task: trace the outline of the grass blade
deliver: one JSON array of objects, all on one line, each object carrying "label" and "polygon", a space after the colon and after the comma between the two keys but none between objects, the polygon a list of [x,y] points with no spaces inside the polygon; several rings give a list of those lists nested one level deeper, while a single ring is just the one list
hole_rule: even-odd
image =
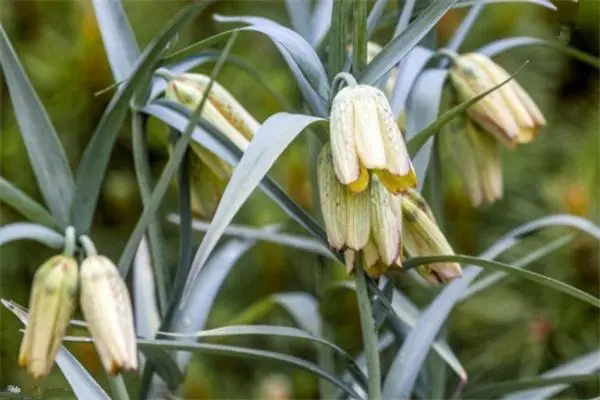
[{"label": "grass blade", "polygon": [[360,398],[360,396],[348,385],[335,376],[328,372],[321,369],[315,364],[296,357],[291,356],[270,351],[253,349],[242,347],[218,344],[198,343],[185,343],[162,340],[138,340],[138,344],[139,348],[156,347],[167,349],[202,353],[207,354],[215,354],[260,361],[267,360],[278,361],[305,370],[314,374],[323,379],[325,379],[343,390],[345,393],[354,398]]},{"label": "grass blade", "polygon": [[51,248],[58,249],[62,249],[64,246],[64,236],[42,225],[31,223],[14,223],[0,227],[0,246],[15,240],[35,240]]},{"label": "grass blade", "polygon": [[450,8],[455,4],[457,0],[439,0],[434,2],[422,13],[399,35],[391,41],[384,48],[369,64],[361,74],[359,78],[360,83],[373,85],[410,52],[410,51],[435,25]]},{"label": "grass blade", "polygon": [[39,187],[46,204],[59,224],[61,228],[65,228],[68,222],[69,210],[73,197],[74,186],[72,175],[67,158],[58,136],[46,112],[30,82],[1,24],[0,26],[0,61],[20,131]]},{"label": "grass blade", "polygon": [[[332,78],[343,69],[347,58],[346,47],[347,43],[346,32],[346,16],[350,6],[352,5],[352,1],[340,0],[333,0],[333,6],[331,22],[331,28],[329,34],[329,45],[328,62],[329,74]],[[334,93],[330,96],[333,97]]]},{"label": "grass blade", "polygon": [[182,295],[184,299],[190,295],[190,283],[196,279],[203,265],[220,238],[224,230],[247,199],[288,145],[307,127],[316,122],[325,121],[320,118],[298,114],[279,113],[270,117],[261,127],[245,152],[227,185],[213,218],[212,223],[195,255],[187,282]]},{"label": "grass blade", "polygon": [[[523,268],[532,263],[548,255],[564,246],[572,241],[574,235],[566,235],[547,244],[533,251],[522,258],[512,263],[512,265],[518,268]],[[508,274],[501,272],[496,272],[485,277],[470,285],[460,298],[464,300],[481,291],[508,277]]]},{"label": "grass blade", "polygon": [[474,265],[488,269],[496,270],[520,277],[553,289],[588,303],[600,309],[600,299],[574,287],[552,278],[530,271],[518,268],[514,266],[500,262],[487,260],[476,257],[461,255],[449,255],[447,256],[436,256],[412,258],[403,263],[403,268],[408,270],[417,266],[437,262],[446,261]]},{"label": "grass blade", "polygon": [[509,38],[503,39],[487,44],[476,51],[480,53],[492,57],[508,50],[519,47],[535,45],[547,47],[562,52],[567,55],[594,67],[600,69],[600,58],[594,56],[557,42],[531,37],[513,37]]},{"label": "grass blade", "polygon": [[10,182],[1,177],[0,178],[0,202],[3,202],[13,208],[29,220],[53,228],[58,226],[56,219],[42,206]]},{"label": "grass blade", "polygon": [[119,89],[109,104],[100,121],[91,140],[84,153],[78,171],[76,180],[77,186],[71,214],[73,223],[79,233],[85,233],[89,231],[95,211],[102,182],[117,135],[128,112],[128,104],[133,95],[145,84],[154,65],[167,45],[182,27],[188,22],[204,7],[206,3],[194,3],[181,10],[149,45],[136,63],[133,74]]},{"label": "grass blade", "polygon": [[353,75],[358,76],[359,74],[364,68],[367,62],[367,5],[366,0],[353,0],[353,26],[352,69]]},{"label": "grass blade", "polygon": [[133,71],[136,62],[140,56],[140,52],[132,30],[120,0],[93,0],[93,4],[99,29],[101,34],[109,63],[116,82],[122,81],[128,78]]},{"label": "grass blade", "polygon": [[[479,386],[465,392],[462,397],[467,398],[494,398],[505,393],[517,390],[535,389],[546,388],[550,386],[567,388],[571,383],[596,382],[600,380],[600,375],[584,374],[586,375],[570,375],[551,378],[533,378],[487,384]],[[537,398],[529,395],[523,399],[532,399]],[[549,398],[545,396],[541,398]]]},{"label": "grass blade", "polygon": [[[600,351],[596,350],[572,360],[568,362],[543,373],[539,377],[542,379],[548,379],[559,378],[572,375],[590,374],[600,369]],[[502,397],[503,400],[538,400],[546,399],[566,389],[570,384],[564,381],[563,383],[535,390],[521,391]],[[596,381],[598,379],[596,375]]]}]

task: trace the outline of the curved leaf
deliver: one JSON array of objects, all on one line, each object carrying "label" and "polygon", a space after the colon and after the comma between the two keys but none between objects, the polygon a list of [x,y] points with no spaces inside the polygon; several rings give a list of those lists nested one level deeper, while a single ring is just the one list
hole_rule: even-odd
[{"label": "curved leaf", "polygon": [[69,216],[69,210],[73,197],[74,185],[70,167],[59,138],[44,108],[24,71],[22,66],[0,23],[0,61],[18,124],[36,179],[45,202],[62,228],[66,227]]},{"label": "curved leaf", "polygon": [[14,223],[0,227],[0,246],[15,240],[35,240],[51,248],[60,249],[64,247],[64,236],[42,225],[31,223]]},{"label": "curved leaf", "polygon": [[428,33],[443,16],[458,0],[438,0],[431,3],[428,8],[421,13],[403,32],[387,44],[379,54],[372,60],[359,77],[360,83],[373,85],[410,52],[413,47],[418,44],[423,37]]},{"label": "curved leaf", "polygon": [[29,220],[36,222],[49,227],[57,227],[58,225],[56,219],[42,206],[10,182],[1,177],[0,178],[0,202],[3,202],[13,208]]},{"label": "curved leaf", "polygon": [[303,0],[284,0],[288,15],[290,19],[293,28],[299,35],[309,41],[310,32],[308,31],[310,27],[309,23],[310,15],[310,9],[311,3]]},{"label": "curved leaf", "polygon": [[138,247],[133,265],[133,293],[132,297],[135,314],[135,330],[137,335],[144,338],[153,338],[160,325],[160,319],[155,289],[155,284],[150,251],[147,238],[143,237]]},{"label": "curved leaf", "polygon": [[574,287],[552,278],[530,271],[518,268],[511,265],[495,261],[491,261],[476,257],[459,255],[420,257],[410,259],[403,263],[403,269],[410,269],[422,265],[444,261],[475,265],[485,268],[502,271],[537,283],[551,288],[588,303],[596,307],[600,308],[600,299]]},{"label": "curved leaf", "polygon": [[[531,252],[522,258],[512,263],[512,265],[518,268],[523,268],[532,263],[548,255],[567,244],[573,239],[574,235],[567,235],[549,243]],[[485,289],[510,275],[504,272],[496,272],[481,279],[470,285],[460,298],[464,300],[480,291]]]},{"label": "curved leaf", "polygon": [[318,56],[309,43],[304,40],[299,34],[268,19],[259,17],[241,16],[230,17],[226,16],[214,15],[215,20],[219,22],[241,22],[250,25],[242,29],[259,32],[267,35],[278,45],[280,52],[283,48],[297,65],[312,87],[319,95],[323,99],[327,100],[329,97],[329,86],[327,76],[324,68]]},{"label": "curved leaf", "polygon": [[298,114],[279,113],[270,117],[261,127],[246,150],[238,165],[235,169],[218,206],[209,229],[206,234],[193,260],[189,276],[183,294],[184,299],[190,295],[190,283],[196,279],[203,265],[218,241],[222,235],[223,231],[281,154],[299,133],[314,122],[325,121],[320,118]]},{"label": "curved leaf", "polygon": [[464,7],[475,6],[482,4],[513,3],[530,3],[542,6],[549,9],[556,10],[558,9],[551,1],[547,0],[459,0],[456,4],[454,8]]},{"label": "curved leaf", "polygon": [[384,12],[389,0],[377,0],[373,6],[368,16],[367,23],[367,38],[371,37],[378,23]]},{"label": "curved leaf", "polygon": [[[421,315],[420,319],[408,336],[393,362],[384,383],[384,398],[393,397],[409,396],[417,376],[431,345],[455,304],[469,285],[478,275],[483,270],[476,266],[469,266],[463,270],[463,276],[446,286]],[[480,255],[480,259],[492,259],[508,249],[519,243],[520,239],[535,232],[544,227],[568,226],[577,228],[599,238],[600,229],[593,224],[583,218],[567,215],[554,215],[547,217],[541,218],[522,225],[506,234]],[[410,364],[410,368],[405,367]]]},{"label": "curved leaf", "polygon": [[419,46],[414,47],[400,63],[398,67],[398,73],[392,94],[390,100],[390,105],[396,120],[406,108],[406,102],[417,78],[434,53],[430,49]]},{"label": "curved leaf", "polygon": [[[576,358],[539,375],[539,379],[549,379],[562,378],[573,375],[590,374],[596,371],[600,370],[600,351],[597,350]],[[504,400],[540,400],[547,399],[556,394],[564,390],[569,386],[569,382],[564,382],[544,388],[515,392],[501,398]],[[596,375],[596,383],[598,379]]]},{"label": "curved leaf", "polygon": [[[64,346],[60,346],[55,360],[72,389],[77,399],[110,400],[110,398],[101,387],[87,371],[77,360]],[[28,313],[15,306],[11,302],[1,299],[2,304],[18,318],[25,325],[27,325],[28,317]]]},{"label": "curved leaf", "polygon": [[77,173],[75,197],[73,201],[71,216],[77,231],[82,234],[89,231],[96,207],[101,186],[116,138],[128,111],[128,103],[132,96],[145,85],[151,70],[163,51],[165,47],[181,28],[199,12],[206,4],[202,2],[192,4],[181,10],[151,43],[147,47],[137,62],[130,79],[121,86],[107,107],[84,153]]},{"label": "curved leaf", "polygon": [[277,361],[294,366],[312,373],[330,382],[340,388],[349,395],[355,398],[361,398],[351,387],[332,374],[321,369],[315,364],[296,357],[291,356],[270,351],[253,349],[242,347],[226,345],[202,343],[185,343],[162,340],[137,340],[139,348],[152,347],[157,347],[166,349],[204,353],[230,356],[254,360],[270,360]]},{"label": "curved leaf", "polygon": [[101,34],[109,63],[116,82],[125,81],[133,71],[136,62],[140,56],[140,52],[132,30],[120,0],[93,0],[93,4],[99,29]]},{"label": "curved leaf", "polygon": [[316,0],[316,1],[310,23],[311,28],[310,37],[310,42],[315,48],[320,45],[327,34],[331,25],[331,22],[334,0]]},{"label": "curved leaf", "polygon": [[477,52],[492,57],[497,55],[505,51],[518,47],[535,45],[548,47],[562,52],[569,56],[579,60],[596,68],[600,68],[600,58],[594,57],[594,56],[570,47],[564,45],[560,43],[533,37],[511,37],[492,42],[478,49]]}]

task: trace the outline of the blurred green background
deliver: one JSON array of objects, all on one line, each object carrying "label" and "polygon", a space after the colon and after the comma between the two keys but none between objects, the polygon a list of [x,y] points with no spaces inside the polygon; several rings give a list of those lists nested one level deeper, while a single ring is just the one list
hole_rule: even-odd
[{"label": "blurred green background", "polygon": [[[554,213],[571,213],[599,222],[599,75],[596,69],[549,49],[529,47],[513,50],[495,59],[510,72],[527,60],[531,61],[518,79],[540,106],[549,121],[534,143],[503,153],[505,198],[492,206],[473,210],[446,152],[443,158],[445,225],[450,241],[458,254],[477,254],[507,231],[530,219]],[[513,278],[479,294],[456,308],[447,329],[449,342],[469,372],[469,384],[531,376],[598,347],[599,321],[597,310],[537,285]],[[0,19],[65,146],[71,165],[74,169],[113,92],[94,94],[113,83],[90,1],[5,1],[0,2]],[[507,4],[487,6],[462,48],[469,51],[500,37],[527,35],[559,40],[598,57],[599,47],[600,1],[557,1],[558,13],[530,4]],[[240,260],[227,280],[210,315],[208,327],[224,326],[249,304],[269,294],[286,291],[316,292],[318,263],[316,257],[273,245],[258,244]],[[315,378],[306,373],[263,362],[259,364],[214,356],[196,356],[182,394],[187,398],[272,397],[281,389],[282,398],[315,398],[319,392]],[[126,123],[118,139],[105,180],[92,235],[102,253],[117,259],[142,209],[133,169],[129,128]],[[72,392],[57,367],[45,381],[35,382],[16,366],[21,324],[6,309],[0,309],[0,392],[15,384],[22,394],[45,398],[73,398]],[[577,235],[567,246],[533,264],[531,268],[597,295],[599,291],[599,244],[587,236]],[[1,76],[0,174],[35,198],[42,201],[15,120],[7,90]],[[19,242],[0,247],[0,296],[26,305],[33,273],[53,251],[32,242]],[[301,100],[292,76],[269,39],[254,33],[242,33],[232,51],[256,66],[278,92],[298,108]],[[227,28],[211,20],[212,13],[257,15],[272,18],[289,26],[283,1],[215,1],[179,36],[175,49]],[[304,138],[297,140],[276,165],[272,174],[303,207],[313,210],[308,163],[308,143]],[[283,108],[279,101],[237,67],[226,66],[219,79],[260,122]],[[322,311],[334,328],[335,342],[354,355],[360,350],[360,330],[354,296],[340,294],[325,298]],[[141,49],[187,1],[123,1]],[[256,193],[238,216],[238,222],[257,225],[288,220],[263,194]],[[308,345],[290,345],[288,341],[253,339],[240,344],[281,351],[315,360],[315,351]],[[151,123],[151,162],[158,176],[168,156],[164,143],[166,129],[155,121]],[[92,346],[81,344],[67,346],[104,385],[105,377]],[[408,277],[399,278],[396,283],[420,305],[426,305],[438,290],[423,287]],[[565,233],[556,229],[530,238],[502,259],[510,261]],[[460,8],[446,15],[437,28],[438,43],[446,42],[466,11]],[[167,239],[170,265],[176,266],[177,227],[165,221],[162,228]],[[598,385],[575,385],[563,394],[565,399],[598,396]],[[0,225],[24,219],[7,206],[0,207]],[[160,210],[163,215],[177,210],[175,185]],[[274,313],[261,319],[262,323],[293,324],[285,313]],[[378,30],[374,40],[384,45],[391,32],[388,28]],[[337,267],[330,272],[331,278],[344,279],[344,271]],[[450,373],[450,385],[457,383]],[[390,12],[397,2],[391,1]]]}]

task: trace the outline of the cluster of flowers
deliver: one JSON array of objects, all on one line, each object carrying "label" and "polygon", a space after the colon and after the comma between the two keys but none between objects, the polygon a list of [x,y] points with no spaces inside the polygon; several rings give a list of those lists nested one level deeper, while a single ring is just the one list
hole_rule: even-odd
[{"label": "cluster of flowers", "polygon": [[[357,253],[362,253],[362,267],[371,277],[379,277],[390,268],[401,269],[404,249],[412,256],[450,255],[454,252],[439,228],[426,202],[414,188],[418,182],[407,152],[402,133],[393,117],[389,104],[383,92],[375,87],[363,85],[350,85],[339,91],[333,100],[330,119],[330,143],[324,146],[319,157],[318,170],[318,181],[322,212],[329,243],[332,248],[344,253],[349,270],[353,269]],[[419,271],[431,283],[442,283],[461,275],[461,267],[455,263],[437,263],[421,267]]]},{"label": "cluster of flowers", "polygon": [[28,373],[35,378],[41,378],[47,376],[51,369],[79,299],[80,307],[103,365],[109,374],[113,375],[123,370],[136,370],[138,365],[137,360],[137,350],[131,303],[127,288],[117,269],[110,259],[100,255],[91,254],[79,265],[74,257],[67,255],[58,255],[51,258],[42,265],[35,274],[29,305],[29,317],[19,354],[19,366],[27,368]]}]

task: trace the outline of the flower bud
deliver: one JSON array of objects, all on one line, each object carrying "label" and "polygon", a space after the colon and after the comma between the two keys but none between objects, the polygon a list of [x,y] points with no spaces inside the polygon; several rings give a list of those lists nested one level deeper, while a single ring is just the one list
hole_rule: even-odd
[{"label": "flower bud", "polygon": [[[416,191],[412,191],[411,196],[402,196],[403,228],[403,238],[404,246],[407,251],[412,257],[444,255],[453,255],[454,253],[451,247],[437,225],[434,219],[412,199],[419,198],[424,204],[425,202]],[[444,262],[420,266],[417,270],[431,283],[437,284],[444,283],[456,277],[460,277],[463,274],[459,263]]]},{"label": "flower bud", "polygon": [[99,255],[91,255],[86,258],[81,265],[81,288],[80,305],[101,360],[108,373],[113,375],[122,370],[137,370],[137,353],[131,302],[127,288],[114,264],[106,257]]},{"label": "flower bud", "polygon": [[484,132],[472,121],[467,118],[457,118],[446,125],[447,134],[446,136],[450,142],[451,146],[450,154],[457,168],[460,177],[468,192],[473,205],[478,206],[484,203],[492,203],[501,198],[503,190],[502,173],[499,144],[496,139]]},{"label": "flower bud", "polygon": [[[519,141],[520,129],[502,95],[496,90],[487,95],[467,109],[467,114],[488,132],[495,136],[509,148],[514,148]],[[492,88],[496,85],[488,73],[469,57],[465,56],[460,56],[455,59],[450,72],[451,80],[461,102],[467,101]]]},{"label": "flower bud", "polygon": [[[534,139],[538,129],[546,124],[544,117],[537,106],[530,97],[514,78],[497,90],[503,98],[517,124],[520,129],[520,134],[518,138],[518,143],[527,143]],[[463,56],[470,59],[486,72],[491,79],[494,85],[498,85],[511,77],[508,73],[489,58],[483,55],[474,53]]]},{"label": "flower bud", "polygon": [[62,255],[57,255],[48,260],[35,274],[29,305],[30,314],[25,333],[19,352],[19,365],[27,368],[27,372],[35,378],[40,378],[48,375],[53,365],[56,354],[63,338],[71,316],[75,308],[78,283],[78,270],[77,263],[74,258]]},{"label": "flower bud", "polygon": [[[212,86],[210,93],[202,111],[202,116],[217,128],[242,150],[247,148],[249,142],[259,129],[260,125],[225,88],[215,81]],[[170,81],[166,90],[166,97],[182,104],[191,109],[195,109],[201,101],[211,79],[207,76],[200,74],[182,74]]]},{"label": "flower bud", "polygon": [[399,193],[407,188],[416,186],[416,177],[402,135],[394,118],[385,95],[377,88],[365,85],[344,87],[335,97],[332,103],[330,122],[331,145],[336,176],[341,183],[345,185],[355,194],[366,190],[369,180],[368,170],[377,173],[384,185],[393,193]]}]

